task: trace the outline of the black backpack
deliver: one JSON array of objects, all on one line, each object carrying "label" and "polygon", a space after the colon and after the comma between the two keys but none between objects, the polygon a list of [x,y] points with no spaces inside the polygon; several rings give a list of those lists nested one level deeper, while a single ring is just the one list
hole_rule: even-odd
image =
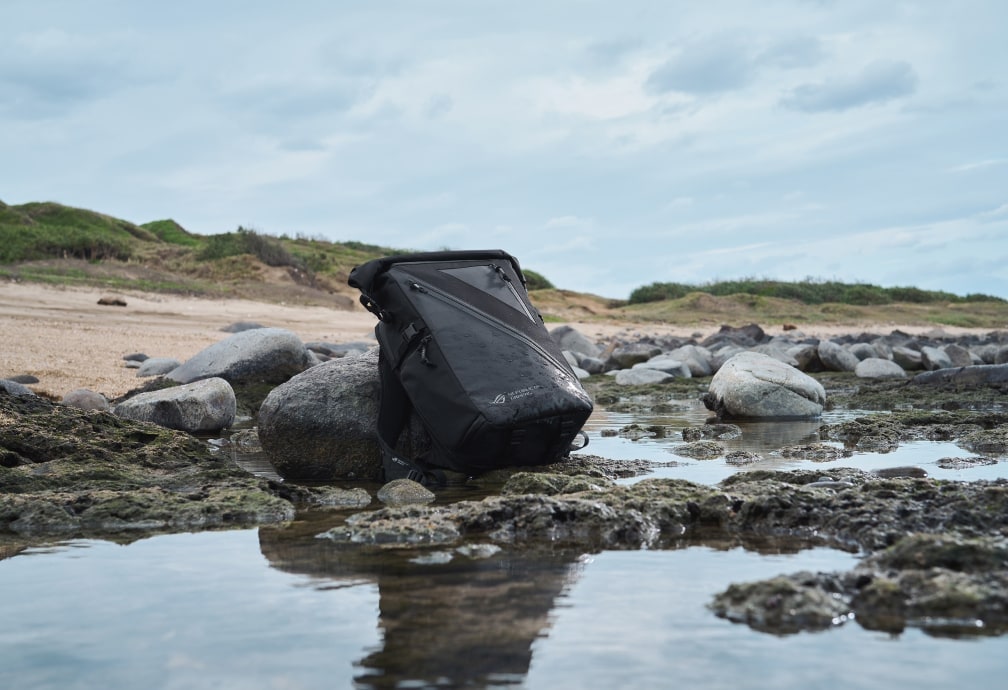
[{"label": "black backpack", "polygon": [[[445,483],[439,468],[475,475],[498,467],[549,464],[567,455],[579,434],[588,443],[581,429],[593,409],[592,402],[528,298],[524,276],[517,260],[503,250],[434,252],[394,256],[374,260],[354,268],[347,281],[362,292],[360,302],[380,319],[375,329],[379,345],[381,397],[376,431],[382,450],[386,481],[404,476],[429,485]],[[429,450],[411,459],[396,450],[400,434],[407,425],[412,409],[433,441]]]}]

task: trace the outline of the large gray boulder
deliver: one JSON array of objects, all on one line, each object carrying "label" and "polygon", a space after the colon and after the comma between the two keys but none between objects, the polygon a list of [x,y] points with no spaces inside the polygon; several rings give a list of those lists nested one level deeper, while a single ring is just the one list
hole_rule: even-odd
[{"label": "large gray boulder", "polygon": [[265,383],[281,383],[314,365],[318,362],[297,335],[287,330],[276,328],[257,328],[236,333],[213,345],[206,348],[167,374],[167,378],[180,383],[188,383],[205,378],[220,377],[232,383],[260,382]]},{"label": "large gray boulder", "polygon": [[722,417],[757,418],[810,418],[820,416],[826,399],[825,390],[819,382],[795,368],[766,355],[753,352],[742,352],[729,359],[712,378],[709,388],[703,399],[705,406]]},{"label": "large gray boulder", "polygon": [[706,348],[695,345],[683,345],[664,354],[670,357],[684,362],[689,369],[692,377],[702,377],[711,376],[713,372],[711,352]]},{"label": "large gray boulder", "polygon": [[669,373],[656,369],[634,367],[630,369],[623,369],[616,371],[614,375],[615,381],[618,385],[644,385],[665,383],[672,380],[677,377]]},{"label": "large gray boulder", "polygon": [[635,364],[646,361],[649,359],[662,353],[662,348],[651,343],[639,342],[622,345],[616,347],[611,354],[607,363],[616,369],[629,369]]},{"label": "large gray boulder", "polygon": [[602,349],[594,342],[582,333],[569,325],[562,325],[551,330],[550,334],[553,339],[562,349],[588,357],[598,358],[602,354]]},{"label": "large gray boulder", "polygon": [[[261,444],[277,472],[286,479],[297,481],[329,481],[345,479],[380,481],[382,474],[381,457],[375,429],[379,405],[378,349],[373,349],[361,355],[350,355],[323,363],[295,376],[272,390],[261,405],[258,418],[258,431]],[[408,452],[421,452],[428,442],[415,423],[407,438]]]},{"label": "large gray boulder", "polygon": [[846,371],[853,372],[857,364],[860,360],[853,354],[841,345],[829,340],[823,340],[819,342],[818,351],[819,359],[826,370],[837,371]]},{"label": "large gray boulder", "polygon": [[854,371],[855,375],[861,378],[905,378],[907,375],[904,369],[894,361],[877,357],[869,357],[860,361],[857,365]]},{"label": "large gray boulder", "polygon": [[652,369],[667,373],[679,378],[691,378],[693,375],[689,366],[684,362],[677,358],[667,354],[663,354],[652,358],[645,362],[638,363],[632,366],[631,370],[640,369]]},{"label": "large gray boulder", "polygon": [[150,422],[161,426],[193,433],[218,431],[232,425],[236,415],[236,398],[231,385],[222,378],[210,378],[171,388],[138,394],[116,405],[113,411],[117,416],[138,421]]},{"label": "large gray boulder", "polygon": [[925,346],[921,348],[922,364],[924,369],[932,371],[941,369],[952,368],[953,362],[943,349],[930,346]]},{"label": "large gray boulder", "polygon": [[921,351],[901,346],[894,346],[892,349],[892,355],[893,361],[899,365],[905,370],[910,371],[919,370],[923,368]]}]

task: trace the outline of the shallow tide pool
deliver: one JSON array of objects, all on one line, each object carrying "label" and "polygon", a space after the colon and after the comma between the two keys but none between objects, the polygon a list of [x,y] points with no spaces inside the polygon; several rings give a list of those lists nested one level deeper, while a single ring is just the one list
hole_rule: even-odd
[{"label": "shallow tide pool", "polygon": [[[515,550],[484,544],[468,551],[449,547],[385,549],[336,543],[316,536],[343,519],[344,512],[307,512],[292,524],[255,529],[153,536],[125,544],[82,539],[17,549],[0,543],[0,688],[327,688],[510,687],[533,688],[870,688],[1001,688],[1008,668],[1008,636],[937,637],[911,628],[896,636],[869,631],[851,621],[824,632],[775,637],[716,617],[706,605],[729,584],[800,571],[847,571],[857,563],[857,555],[834,549],[725,539],[715,542],[684,541],[669,549],[589,552],[552,545]],[[644,459],[667,464],[648,475],[714,483],[735,472],[751,469],[803,469],[919,467],[934,477],[967,480],[1006,476],[1007,462],[950,471],[938,468],[937,459],[972,455],[951,443],[909,442],[890,453],[862,453],[826,463],[781,457],[776,451],[783,445],[816,442],[819,422],[742,423],[743,438],[723,442],[727,450],[749,450],[763,459],[739,469],[720,458],[702,461],[674,454],[682,435],[634,440],[601,433],[634,423],[672,428],[702,424],[707,411],[687,407],[670,415],[645,416],[598,411],[589,422],[590,452],[613,459]]]},{"label": "shallow tide pool", "polygon": [[705,607],[713,595],[731,583],[800,570],[847,570],[856,556],[832,549],[761,553],[728,544],[662,550],[540,554],[533,558],[505,554],[420,565],[393,554],[355,572],[326,541],[312,538],[313,527],[286,535],[275,528],[150,537],[125,546],[101,541],[76,541],[30,550],[0,562],[0,599],[5,618],[0,637],[0,688],[277,688],[414,687],[641,688],[894,688],[999,688],[1008,665],[1008,638],[939,639],[911,629],[898,636],[869,632],[850,622],[826,632],[777,637],[719,619]]}]

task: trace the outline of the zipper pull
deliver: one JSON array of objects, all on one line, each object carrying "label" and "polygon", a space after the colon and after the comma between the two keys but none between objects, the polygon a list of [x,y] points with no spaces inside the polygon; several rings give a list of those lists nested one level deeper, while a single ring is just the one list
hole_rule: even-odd
[{"label": "zipper pull", "polygon": [[496,264],[490,263],[488,267],[497,272],[500,277],[505,281],[510,283],[512,279],[510,277],[502,267]]},{"label": "zipper pull", "polygon": [[430,367],[435,367],[434,363],[427,357],[427,348],[432,336],[430,335],[426,335],[421,339],[419,347],[419,355],[422,363]]},{"label": "zipper pull", "polygon": [[409,282],[409,286],[412,290],[416,291],[427,294],[428,290],[416,282]]}]

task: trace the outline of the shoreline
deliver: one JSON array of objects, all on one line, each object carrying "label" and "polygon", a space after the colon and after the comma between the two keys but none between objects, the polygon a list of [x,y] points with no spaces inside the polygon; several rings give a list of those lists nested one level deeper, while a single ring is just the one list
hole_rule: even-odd
[{"label": "shoreline", "polygon": [[[141,352],[153,357],[170,357],[182,362],[231,334],[221,329],[241,320],[292,331],[305,342],[324,341],[335,343],[373,339],[374,316],[362,309],[344,310],[326,307],[274,304],[241,299],[217,299],[81,287],[58,287],[35,283],[7,282],[0,284],[0,379],[25,374],[36,376],[40,383],[28,385],[33,391],[58,399],[74,389],[85,388],[115,399],[149,380],[136,376],[136,370],[125,368],[124,355]],[[707,337],[721,328],[670,324],[567,321],[547,324],[548,329],[567,324],[596,340],[650,336]],[[990,329],[878,324],[831,326],[797,324],[799,331],[809,337],[829,338],[869,331],[885,334],[897,329],[915,335],[960,335],[988,333]],[[99,298],[111,294],[125,299],[126,306],[98,305]],[[770,336],[796,332],[783,330],[782,325],[759,324]]]}]

